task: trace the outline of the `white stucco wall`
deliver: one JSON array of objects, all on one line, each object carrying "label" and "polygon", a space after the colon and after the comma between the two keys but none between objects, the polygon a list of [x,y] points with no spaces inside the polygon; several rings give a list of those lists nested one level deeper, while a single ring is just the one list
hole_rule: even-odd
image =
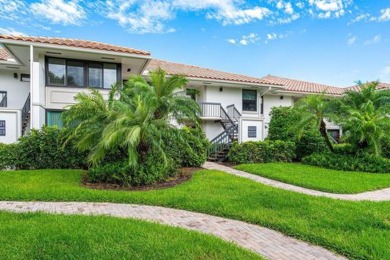
[{"label": "white stucco wall", "polygon": [[221,124],[217,122],[211,121],[204,121],[202,125],[202,128],[206,136],[209,140],[211,140],[224,131],[224,130]]},{"label": "white stucco wall", "polygon": [[[263,139],[263,121],[262,119],[242,118],[241,117],[239,129],[240,137],[239,141],[241,142],[254,141],[262,141]],[[256,131],[256,137],[250,137],[248,131],[249,126],[250,127],[255,127]]]},{"label": "white stucco wall", "polygon": [[[85,88],[60,87],[46,87],[46,102],[45,107],[48,109],[65,109],[66,106],[73,104],[77,103],[74,99],[74,98],[77,93],[84,92],[90,92],[90,90]],[[108,96],[109,90],[105,90],[101,89],[100,91],[106,99]]]},{"label": "white stucco wall", "polygon": [[21,134],[21,114],[20,110],[6,109],[7,108],[3,109],[0,109],[0,120],[5,120],[6,126],[6,135],[4,136],[0,136],[0,143],[13,143],[17,141]]},{"label": "white stucco wall", "polygon": [[[19,71],[0,70],[0,91],[7,91],[7,108],[14,109],[21,109],[23,106],[26,100],[30,90],[29,82],[21,82],[20,77],[21,72]],[[15,80],[14,73],[18,73],[18,76]],[[26,74],[31,74],[28,72],[22,72]]]}]

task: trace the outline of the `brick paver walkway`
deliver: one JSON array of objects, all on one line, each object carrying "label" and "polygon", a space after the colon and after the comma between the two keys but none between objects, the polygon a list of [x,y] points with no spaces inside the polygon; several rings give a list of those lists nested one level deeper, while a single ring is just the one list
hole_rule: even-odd
[{"label": "brick paver walkway", "polygon": [[199,213],[154,206],[149,206],[126,204],[102,203],[72,202],[24,202],[0,201],[0,210],[4,211],[19,212],[40,212],[66,214],[93,215],[106,215],[125,218],[132,218],[146,220],[179,227],[204,233],[211,234],[253,251],[269,259],[346,259],[325,249],[284,235],[278,232],[262,227],[239,221],[222,218]]},{"label": "brick paver walkway", "polygon": [[206,162],[202,167],[206,169],[213,170],[217,170],[225,172],[234,175],[252,180],[263,184],[282,189],[296,192],[314,196],[319,196],[331,198],[344,200],[359,201],[369,200],[370,201],[390,201],[390,188],[383,189],[379,190],[366,192],[355,194],[338,194],[319,191],[309,189],[293,185],[270,179],[253,174],[238,170],[219,164],[211,162]]}]

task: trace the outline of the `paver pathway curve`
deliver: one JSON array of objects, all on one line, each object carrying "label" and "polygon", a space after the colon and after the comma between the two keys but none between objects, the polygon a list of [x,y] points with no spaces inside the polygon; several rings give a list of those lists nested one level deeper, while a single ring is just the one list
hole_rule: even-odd
[{"label": "paver pathway curve", "polygon": [[292,191],[309,195],[327,197],[336,199],[356,201],[361,201],[365,200],[374,201],[390,201],[390,188],[383,189],[379,190],[366,192],[355,194],[338,194],[319,191],[309,189],[293,185],[270,179],[253,174],[238,170],[219,164],[211,162],[206,162],[202,167],[206,169],[222,171],[230,174],[242,177],[267,185],[278,188]]},{"label": "paver pathway curve", "polygon": [[19,212],[40,212],[66,214],[93,215],[106,215],[125,218],[130,218],[141,219],[184,228],[214,235],[228,241],[231,241],[242,247],[249,249],[269,259],[346,259],[325,249],[284,235],[273,230],[239,221],[222,218],[199,213],[154,206],[147,206],[128,204],[102,203],[72,202],[26,202],[0,201],[0,210],[4,211]]}]

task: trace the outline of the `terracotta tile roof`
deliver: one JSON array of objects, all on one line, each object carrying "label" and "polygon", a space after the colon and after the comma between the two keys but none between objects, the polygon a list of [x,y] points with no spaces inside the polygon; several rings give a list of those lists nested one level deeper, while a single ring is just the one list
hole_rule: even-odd
[{"label": "terracotta tile roof", "polygon": [[143,55],[150,55],[150,53],[145,51],[124,47],[107,44],[93,41],[80,40],[74,39],[62,38],[40,37],[20,36],[4,35],[0,34],[0,39],[19,41],[48,44],[65,46],[72,47],[90,49],[109,51],[123,53]]},{"label": "terracotta tile roof", "polygon": [[166,71],[168,75],[173,75],[177,74],[192,78],[209,79],[214,80],[233,81],[231,82],[248,83],[266,85],[282,86],[281,84],[273,83],[268,81],[264,79],[258,78],[237,74],[219,71],[217,70],[205,68],[189,65],[159,60],[154,59],[150,61],[150,62],[146,70],[149,71],[154,70],[160,67],[162,69]]},{"label": "terracotta tile roof", "polygon": [[[389,83],[379,82],[379,83],[376,89],[390,89],[390,85]],[[356,91],[359,91],[360,89],[361,88],[357,85],[353,86],[346,88],[346,92],[348,90]]]},{"label": "terracotta tile roof", "polygon": [[0,47],[0,60],[7,61],[7,59],[11,58],[13,57],[9,55],[9,54],[4,48]]},{"label": "terracotta tile roof", "polygon": [[304,81],[285,78],[271,75],[266,75],[268,76],[263,77],[263,79],[273,83],[283,84],[287,87],[285,91],[295,92],[310,93],[321,93],[325,92],[326,94],[335,95],[341,95],[345,92],[345,88],[331,86]]}]

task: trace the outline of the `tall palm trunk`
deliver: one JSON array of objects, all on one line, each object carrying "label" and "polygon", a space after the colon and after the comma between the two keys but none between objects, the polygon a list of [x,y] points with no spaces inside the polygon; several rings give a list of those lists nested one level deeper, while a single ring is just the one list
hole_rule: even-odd
[{"label": "tall palm trunk", "polygon": [[332,143],[330,141],[328,134],[327,134],[325,121],[322,118],[320,125],[319,130],[321,134],[324,139],[326,144],[331,152],[334,152],[334,149]]}]

